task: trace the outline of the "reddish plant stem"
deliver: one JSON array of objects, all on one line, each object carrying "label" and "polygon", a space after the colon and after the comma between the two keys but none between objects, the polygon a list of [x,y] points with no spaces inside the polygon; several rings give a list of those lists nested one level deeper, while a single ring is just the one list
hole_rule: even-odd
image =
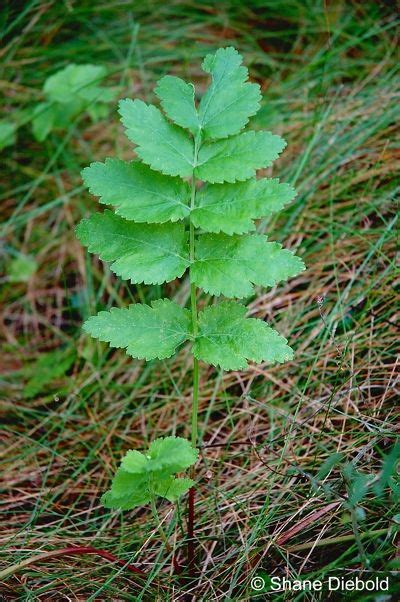
[{"label": "reddish plant stem", "polygon": [[57,551],[59,556],[65,555],[78,554],[94,554],[100,556],[105,559],[120,565],[132,572],[133,572],[143,577],[147,576],[145,572],[131,564],[128,564],[123,560],[116,557],[112,554],[106,551],[107,550],[98,549],[88,546],[89,547],[80,546],[78,547],[72,546]]},{"label": "reddish plant stem", "polygon": [[195,562],[195,553],[194,530],[194,512],[195,492],[195,488],[192,486],[189,490],[188,499],[188,530],[187,528],[188,536],[187,550],[188,556],[188,570],[190,577],[194,576]]},{"label": "reddish plant stem", "polygon": [[[143,577],[147,577],[147,573],[135,567],[134,565],[128,564],[123,560],[116,557],[110,553],[104,550],[90,547],[71,547],[62,550],[57,551],[66,554],[96,554],[106,559],[116,563],[133,572]],[[178,562],[173,555],[173,563],[175,571],[178,575],[182,570]],[[168,589],[164,586],[160,585],[164,589]]]},{"label": "reddish plant stem", "polygon": [[35,563],[47,560],[54,557],[61,557],[69,555],[77,555],[92,554],[100,556],[105,559],[120,565],[132,572],[144,578],[147,577],[146,573],[132,565],[127,563],[123,560],[116,557],[105,550],[94,548],[90,546],[70,546],[57,550],[53,550],[36,555],[10,566],[6,569],[0,572],[0,579],[2,579],[17,572],[22,569]]},{"label": "reddish plant stem", "polygon": [[[143,578],[147,578],[147,573],[131,564],[127,564],[124,560],[118,558],[105,550],[94,548],[90,546],[70,546],[68,547],[41,553],[12,565],[0,572],[0,581],[26,567],[39,562],[47,560],[50,558],[76,555],[93,554],[115,563]],[[173,561],[175,573],[180,574],[183,570],[174,556]],[[158,583],[158,586],[164,589],[168,589],[167,587]]]},{"label": "reddish plant stem", "polygon": [[182,572],[182,567],[179,563],[179,562],[175,556],[174,554],[172,557],[172,560],[175,574],[180,575]]}]

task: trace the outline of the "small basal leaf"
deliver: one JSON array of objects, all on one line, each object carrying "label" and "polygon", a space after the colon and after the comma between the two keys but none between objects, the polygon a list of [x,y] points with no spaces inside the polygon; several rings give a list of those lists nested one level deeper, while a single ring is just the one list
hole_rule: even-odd
[{"label": "small basal leaf", "polygon": [[195,173],[198,178],[213,183],[232,182],[247,180],[255,175],[256,170],[270,166],[286,146],[285,141],[280,137],[269,132],[259,131],[250,131],[227,139],[204,144],[200,149]]},{"label": "small basal leaf", "polygon": [[83,179],[91,193],[101,197],[99,202],[115,206],[117,214],[125,218],[136,222],[161,223],[180,220],[189,215],[190,190],[188,184],[177,178],[163,175],[153,171],[146,165],[136,162],[125,162],[118,159],[106,159],[105,163],[95,162],[81,172]]},{"label": "small basal leaf", "polygon": [[359,471],[355,468],[354,463],[348,463],[343,467],[342,472],[345,478],[348,492],[347,503],[350,507],[355,507],[361,502],[366,495],[372,482],[375,479],[373,475],[364,473]]},{"label": "small basal leaf", "polygon": [[261,96],[259,85],[247,82],[248,76],[248,69],[242,65],[242,56],[232,47],[218,49],[215,54],[207,55],[203,62],[202,69],[212,76],[212,83],[202,98],[199,107],[199,120],[204,133],[204,138],[223,138],[238,133],[246,124],[251,116],[255,114],[259,108]]},{"label": "small basal leaf", "polygon": [[271,214],[280,210],[293,199],[296,193],[293,187],[285,183],[280,183],[278,179],[263,178],[258,180],[252,179],[245,182],[239,182],[235,184],[209,184],[202,187],[196,197],[197,207],[190,213],[190,218],[195,227],[199,227],[208,232],[224,232],[229,235],[236,234],[241,234],[255,229],[254,220]]},{"label": "small basal leaf", "polygon": [[191,176],[193,171],[193,157],[194,149],[193,142],[185,131],[179,127],[169,122],[155,106],[147,104],[140,100],[125,99],[119,102],[119,112],[121,116],[121,120],[126,129],[127,137],[138,146],[135,150],[140,158],[153,169],[168,175],[186,177]]},{"label": "small basal leaf", "polygon": [[136,450],[129,450],[124,457],[121,462],[121,468],[125,471],[130,473],[139,474],[143,474],[147,472],[148,460],[144,454]]},{"label": "small basal leaf", "polygon": [[398,468],[400,457],[400,440],[397,439],[389,453],[383,456],[382,467],[378,479],[374,482],[373,487],[375,494],[379,497],[383,495],[385,488],[391,485],[394,493],[398,496],[400,484],[398,477]]},{"label": "small basal leaf", "polygon": [[196,246],[196,260],[190,267],[191,281],[208,293],[215,295],[223,295],[227,297],[244,297],[253,293],[253,284],[268,287],[274,286],[277,282],[284,281],[305,269],[302,261],[290,251],[282,248],[281,244],[274,242],[267,242],[267,237],[262,235],[228,236],[224,234],[206,234],[199,237]]},{"label": "small basal leaf", "polygon": [[129,279],[133,283],[158,284],[170,281],[182,275],[189,264],[189,253],[186,233],[183,224],[138,224],[124,220],[107,210],[102,214],[94,214],[88,219],[82,220],[76,229],[77,236],[81,242],[87,246],[90,252],[97,253],[102,260],[114,262],[109,266],[114,273],[125,279]]},{"label": "small basal leaf", "polygon": [[133,304],[123,309],[113,308],[109,311],[103,311],[87,320],[83,327],[86,332],[95,338],[109,343],[111,347],[126,348],[128,354],[136,358],[149,360],[157,358],[162,359],[169,357],[175,352],[176,348],[191,336],[191,313],[168,299],[153,301],[151,306],[140,304]]},{"label": "small basal leaf", "polygon": [[50,132],[53,128],[56,122],[57,116],[57,107],[50,103],[39,103],[35,108],[32,121],[32,131],[34,136],[37,141],[41,142],[45,140]]},{"label": "small basal leaf", "polygon": [[16,123],[10,121],[2,120],[0,123],[0,150],[6,147],[14,144],[16,140],[16,133],[17,127]]},{"label": "small basal leaf", "polygon": [[158,483],[157,483],[155,487],[155,492],[160,496],[165,498],[171,502],[175,502],[191,488],[195,484],[193,480],[189,478],[170,478],[166,480]]},{"label": "small basal leaf", "polygon": [[68,348],[66,349],[58,349],[41,355],[38,361],[28,367],[28,371],[30,377],[23,390],[23,396],[29,399],[34,397],[40,393],[49,394],[54,388],[52,384],[56,379],[62,378],[74,363],[76,356],[75,349]]},{"label": "small basal leaf", "polygon": [[145,505],[150,503],[151,497],[147,489],[142,488],[138,491],[132,494],[126,496],[122,496],[118,497],[112,494],[111,491],[107,491],[101,498],[101,502],[105,508],[113,509],[128,510]]},{"label": "small basal leaf", "polygon": [[198,450],[193,448],[188,440],[178,437],[158,438],[150,444],[149,450],[145,453],[133,450],[128,451],[122,460],[121,464],[116,473],[110,490],[102,498],[102,503],[109,508],[115,508],[128,509],[148,503],[156,496],[160,496],[174,502],[190,488],[195,483],[189,478],[174,478],[174,474],[187,468],[196,462],[198,455]]},{"label": "small basal leaf", "polygon": [[264,361],[271,363],[289,361],[293,356],[293,351],[287,344],[286,339],[266,324],[263,320],[245,317],[246,309],[243,305],[228,301],[207,308],[199,314],[199,333],[194,343],[193,350],[195,357],[208,363],[220,367],[225,370],[238,370],[248,368],[247,359],[260,363]]},{"label": "small basal leaf", "polygon": [[38,269],[38,265],[35,259],[28,255],[20,254],[9,263],[7,270],[9,282],[15,283],[22,282],[28,282]]},{"label": "small basal leaf", "polygon": [[155,92],[160,100],[162,108],[166,114],[173,122],[182,127],[188,129],[194,134],[199,130],[199,120],[196,109],[194,99],[195,90],[193,84],[187,83],[178,77],[166,75],[158,83]]},{"label": "small basal leaf", "polygon": [[123,497],[125,496],[139,493],[140,491],[146,483],[147,477],[145,474],[137,475],[132,479],[132,474],[126,471],[122,468],[119,468],[116,473],[112,483],[111,492],[114,497]]},{"label": "small basal leaf", "polygon": [[104,119],[108,116],[109,112],[109,108],[107,104],[100,103],[98,102],[93,103],[95,104],[91,104],[87,107],[87,111],[94,124]]},{"label": "small basal leaf", "polygon": [[335,452],[328,456],[326,460],[322,464],[317,473],[315,478],[321,481],[325,479],[326,477],[334,467],[342,462],[343,458],[343,453]]},{"label": "small basal leaf", "polygon": [[[104,66],[87,64],[79,65],[71,64],[66,67],[58,71],[46,80],[43,90],[46,97],[51,101],[63,104],[68,104],[75,101],[78,96],[81,100],[91,101],[100,99],[104,89],[96,85],[106,76],[107,72]],[[111,100],[109,95],[106,100]]]},{"label": "small basal leaf", "polygon": [[121,468],[125,471],[137,474],[155,473],[157,479],[161,474],[166,477],[182,471],[195,463],[198,456],[198,450],[192,447],[189,441],[181,437],[169,436],[164,438],[159,438],[155,440],[150,444],[149,449],[145,454],[135,450],[128,451],[121,462]]},{"label": "small basal leaf", "polygon": [[153,441],[150,446],[148,456],[152,470],[161,470],[168,474],[173,474],[182,471],[195,463],[198,455],[198,451],[192,447],[189,441],[180,437],[168,436],[170,437],[160,438]]},{"label": "small basal leaf", "polygon": [[152,498],[147,485],[148,479],[146,475],[133,475],[119,468],[114,477],[112,484],[111,489],[103,495],[101,500],[103,505],[107,508],[123,509],[126,510],[149,503]]}]

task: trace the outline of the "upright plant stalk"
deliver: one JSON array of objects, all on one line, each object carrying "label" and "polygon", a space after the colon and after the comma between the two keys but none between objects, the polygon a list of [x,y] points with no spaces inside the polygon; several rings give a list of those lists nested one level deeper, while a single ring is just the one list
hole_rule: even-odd
[{"label": "upright plant stalk", "polygon": [[[193,355],[193,377],[192,400],[191,427],[191,442],[193,447],[196,448],[198,439],[198,416],[199,394],[199,363],[197,358]],[[192,486],[189,490],[188,501],[188,566],[189,574],[193,576],[195,564],[194,527],[194,514],[195,490]],[[198,333],[197,296],[196,286],[192,281],[190,285],[191,311],[193,336],[196,337]],[[189,233],[189,254],[191,263],[195,262],[195,233],[193,224],[190,220]],[[196,179],[193,171],[191,182],[191,195],[190,208],[192,212],[195,208],[196,192]],[[193,166],[197,165],[198,152],[201,139],[201,131],[200,129],[195,139],[194,147]],[[193,479],[195,475],[194,465],[191,470],[191,478]]]},{"label": "upright plant stalk", "polygon": [[[199,364],[198,359],[194,357],[193,362],[193,383],[192,406],[192,421],[191,423],[192,427],[191,440],[193,447],[197,447],[198,433],[198,420],[199,386]],[[195,296],[195,286],[191,284],[191,289],[194,290],[191,294]],[[197,323],[197,316],[196,321]]]},{"label": "upright plant stalk", "polygon": [[[193,355],[193,383],[192,404],[191,433],[191,440],[193,447],[197,448],[198,432],[198,408],[199,386],[199,363],[197,358]],[[198,334],[198,325],[197,304],[196,285],[191,283],[190,288],[191,296],[191,310],[193,337],[195,338]],[[195,260],[195,231],[193,223],[190,220],[189,241],[189,252],[191,265]],[[196,190],[196,179],[193,171],[191,182],[191,195],[190,208],[192,212],[195,208]],[[198,154],[201,138],[201,131],[200,129],[195,139],[194,148],[193,164],[194,168],[197,164]]]},{"label": "upright plant stalk", "polygon": [[[245,370],[249,361],[281,363],[292,358],[293,353],[286,340],[263,320],[246,317],[246,306],[234,300],[248,298],[257,286],[271,287],[303,271],[304,263],[290,251],[256,231],[255,221],[280,210],[295,197],[295,189],[275,178],[256,178],[257,170],[269,167],[286,146],[283,139],[267,131],[242,131],[260,106],[261,95],[259,85],[248,81],[248,71],[242,64],[242,56],[229,46],[206,56],[201,67],[211,77],[210,85],[197,104],[193,85],[173,76],[162,77],[155,91],[163,111],[138,99],[119,101],[119,112],[128,137],[135,145],[137,161],[125,161],[115,158],[93,163],[83,171],[83,179],[92,193],[100,197],[100,202],[113,207],[81,221],[77,229],[78,238],[103,260],[111,262],[111,271],[134,284],[161,284],[174,281],[190,269],[190,309],[165,298],[100,312],[86,321],[84,327],[86,332],[116,348],[124,348],[131,357],[147,360],[170,358],[185,342],[191,341],[193,357],[193,391],[190,441],[179,437],[166,437],[153,440],[145,454],[130,449],[121,461],[110,490],[103,495],[102,502],[108,508],[127,510],[150,503],[156,518],[155,495],[174,502],[188,491],[188,550],[189,572],[194,573],[194,466],[198,457],[199,360],[224,370]],[[226,299],[197,312],[197,287],[210,295]],[[191,467],[191,478],[175,476]],[[202,231],[197,238],[195,228]],[[197,182],[203,183],[197,192]]]}]

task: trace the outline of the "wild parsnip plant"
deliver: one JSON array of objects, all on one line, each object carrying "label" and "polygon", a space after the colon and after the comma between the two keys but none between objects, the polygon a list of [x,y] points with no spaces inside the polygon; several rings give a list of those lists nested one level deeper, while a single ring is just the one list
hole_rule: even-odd
[{"label": "wild parsnip plant", "polygon": [[[248,73],[237,50],[229,46],[205,57],[202,68],[211,78],[210,85],[200,101],[196,102],[194,86],[175,76],[163,76],[155,90],[163,110],[139,100],[124,99],[120,102],[119,110],[127,136],[134,144],[139,161],[126,162],[116,158],[94,163],[82,171],[84,182],[92,193],[114,209],[95,214],[78,225],[77,236],[87,248],[109,264],[115,274],[133,283],[160,284],[180,278],[187,272],[190,280],[190,310],[168,299],[159,299],[148,305],[136,303],[124,308],[113,308],[88,319],[84,326],[86,332],[113,347],[124,348],[131,357],[148,360],[169,358],[185,343],[190,342],[193,355],[193,399],[191,423],[191,443],[177,436],[154,440],[147,453],[128,451],[103,502],[107,507],[127,509],[152,502],[157,494],[174,501],[194,484],[192,479],[174,477],[196,462],[197,455],[198,425],[199,360],[229,370],[245,369],[249,361],[274,363],[290,360],[293,353],[285,338],[260,319],[246,318],[246,306],[233,300],[251,295],[255,286],[272,287],[304,270],[301,259],[264,235],[255,233],[255,220],[279,211],[295,197],[295,189],[277,179],[255,177],[257,170],[269,167],[286,146],[283,138],[266,131],[241,131],[260,107],[260,87],[248,81]],[[216,297],[222,295],[228,299],[197,310],[198,289]]]}]

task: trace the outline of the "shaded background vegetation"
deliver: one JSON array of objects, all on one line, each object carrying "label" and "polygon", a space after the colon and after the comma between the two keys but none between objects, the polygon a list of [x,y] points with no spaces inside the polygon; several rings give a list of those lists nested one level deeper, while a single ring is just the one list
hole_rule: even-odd
[{"label": "shaded background vegetation", "polygon": [[[120,513],[103,509],[98,502],[125,450],[144,447],[155,436],[175,433],[186,437],[191,390],[190,356],[185,348],[172,360],[142,364],[85,337],[80,329],[84,319],[100,309],[167,296],[186,302],[188,283],[141,287],[119,282],[101,261],[89,257],[74,236],[74,225],[97,204],[83,188],[79,171],[91,161],[109,156],[133,157],[132,148],[124,138],[114,102],[109,103],[109,116],[93,124],[85,112],[73,119],[66,130],[53,131],[42,144],[34,140],[29,122],[18,129],[16,142],[1,151],[1,329],[2,449],[1,560],[5,567],[41,552],[77,545],[100,547],[148,572],[147,587],[138,589],[131,573],[93,556],[50,558],[9,576],[0,587],[4,599],[49,600],[143,600],[163,599],[234,600],[261,599],[249,587],[251,577],[263,569],[270,575],[324,578],[350,570],[359,576],[391,574],[391,599],[395,600],[395,543],[398,518],[396,479],[398,416],[396,405],[396,240],[399,151],[395,143],[400,99],[396,63],[397,19],[393,2],[251,1],[224,2],[39,1],[3,3],[1,66],[2,118],[11,119],[42,100],[42,85],[48,76],[71,63],[105,65],[109,73],[103,84],[114,89],[117,97],[139,97],[153,102],[153,83],[168,71],[204,85],[199,63],[207,52],[232,44],[243,54],[253,79],[260,83],[264,96],[263,107],[251,124],[283,135],[289,146],[270,173],[296,185],[299,194],[289,209],[258,227],[303,257],[309,269],[285,285],[248,299],[251,314],[266,319],[288,337],[296,353],[294,361],[282,366],[253,365],[247,372],[221,373],[207,366],[201,370],[200,426],[203,440],[197,498],[198,571],[193,582],[184,585],[171,574],[171,555],[163,549],[148,509]],[[182,519],[168,503],[159,507],[176,554],[184,560],[185,502],[181,506]],[[314,600],[329,598],[327,593],[319,594],[275,594],[273,599]],[[364,593],[359,600],[377,599]]]}]

